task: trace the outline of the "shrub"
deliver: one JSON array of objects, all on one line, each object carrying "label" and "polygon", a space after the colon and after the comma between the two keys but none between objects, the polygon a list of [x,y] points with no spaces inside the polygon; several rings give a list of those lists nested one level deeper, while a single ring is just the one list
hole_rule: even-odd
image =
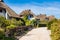
[{"label": "shrub", "polygon": [[17,27],[15,25],[11,25],[6,27],[8,29],[13,29]]},{"label": "shrub", "polygon": [[3,39],[4,35],[4,29],[0,28],[0,39]]},{"label": "shrub", "polygon": [[22,26],[23,24],[24,23],[20,20],[18,21],[16,21],[15,25],[18,26]]},{"label": "shrub", "polygon": [[10,20],[5,20],[4,25],[6,26],[4,27],[11,25],[11,24]]},{"label": "shrub", "polygon": [[55,23],[54,21],[52,25],[51,23],[51,36],[52,40],[60,40],[60,21],[56,21]]},{"label": "shrub", "polygon": [[30,26],[31,25],[31,21],[27,20],[25,24],[26,26]]},{"label": "shrub", "polygon": [[20,20],[17,21],[16,19],[12,19],[11,21],[10,19],[10,25],[21,26],[23,25],[23,22]]},{"label": "shrub", "polygon": [[48,29],[50,30],[51,29],[51,25],[58,20],[56,19],[49,21],[47,24]]},{"label": "shrub", "polygon": [[10,21],[11,25],[16,25],[16,19],[11,19]]},{"label": "shrub", "polygon": [[33,19],[35,20],[31,20],[31,24],[33,27],[37,27],[38,23],[37,24],[37,20]]},{"label": "shrub", "polygon": [[0,17],[0,27],[1,27],[5,26],[3,25],[5,21],[5,18],[1,16]]}]

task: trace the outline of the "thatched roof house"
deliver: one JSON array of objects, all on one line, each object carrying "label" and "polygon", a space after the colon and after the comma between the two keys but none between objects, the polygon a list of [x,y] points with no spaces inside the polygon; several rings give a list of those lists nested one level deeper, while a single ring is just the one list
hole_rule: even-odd
[{"label": "thatched roof house", "polygon": [[52,15],[50,16],[46,16],[46,14],[39,14],[41,15],[37,15],[36,18],[36,19],[40,19],[40,21],[46,21],[44,20],[50,21],[56,18]]},{"label": "thatched roof house", "polygon": [[28,15],[28,19],[30,19],[35,17],[35,14],[29,9],[30,10],[25,10],[20,13],[19,15],[22,19],[24,15]]},{"label": "thatched roof house", "polygon": [[35,14],[29,9],[30,10],[25,10],[20,13],[20,17],[22,15],[31,15],[35,16]]},{"label": "thatched roof house", "polygon": [[1,15],[3,13],[3,15],[6,15],[3,17],[6,17],[6,19],[11,18],[20,18],[14,11],[5,4],[3,0],[0,0],[0,10],[2,11],[4,8],[5,10],[4,9],[5,13],[3,12],[0,12]]},{"label": "thatched roof house", "polygon": [[39,15],[38,16],[37,14],[36,19],[40,19],[42,21],[46,19],[47,18],[46,14],[41,14]]},{"label": "thatched roof house", "polygon": [[54,17],[56,16],[50,15],[52,16],[48,16],[49,20],[50,21],[56,18]]}]

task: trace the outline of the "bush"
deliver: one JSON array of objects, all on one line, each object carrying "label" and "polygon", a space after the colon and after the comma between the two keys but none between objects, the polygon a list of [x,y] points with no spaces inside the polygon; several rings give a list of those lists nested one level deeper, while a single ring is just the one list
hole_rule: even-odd
[{"label": "bush", "polygon": [[10,19],[10,25],[21,26],[23,25],[23,22],[20,20],[17,21],[16,19],[12,19],[11,21]]},{"label": "bush", "polygon": [[18,26],[22,26],[23,24],[24,23],[20,20],[18,21],[16,21],[15,25]]},{"label": "bush", "polygon": [[4,29],[0,28],[0,39],[3,39],[4,35]]},{"label": "bush", "polygon": [[51,23],[51,36],[52,40],[60,40],[60,21],[56,21],[55,23],[54,21],[52,25]]},{"label": "bush", "polygon": [[17,26],[13,25],[9,25],[11,26],[8,26],[5,28],[9,29],[13,29]]},{"label": "bush", "polygon": [[5,20],[4,25],[6,26],[4,27],[11,25],[11,24],[10,20]]},{"label": "bush", "polygon": [[11,25],[6,27],[8,29],[13,29],[17,27],[15,25]]},{"label": "bush", "polygon": [[31,25],[31,21],[27,20],[25,23],[26,26],[30,26]]},{"label": "bush", "polygon": [[48,29],[50,30],[51,29],[51,25],[58,20],[56,19],[49,21],[47,24]]},{"label": "bush", "polygon": [[1,16],[0,17],[0,27],[3,27],[4,26],[5,18]]},{"label": "bush", "polygon": [[36,21],[38,20],[35,19],[31,20],[31,25],[36,28],[37,27],[39,27],[40,21],[41,20]]}]

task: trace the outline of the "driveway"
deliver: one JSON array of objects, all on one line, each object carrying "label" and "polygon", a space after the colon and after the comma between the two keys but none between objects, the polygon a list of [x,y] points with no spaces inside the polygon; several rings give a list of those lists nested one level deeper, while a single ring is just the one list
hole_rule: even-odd
[{"label": "driveway", "polygon": [[41,28],[37,28],[30,31],[24,36],[18,40],[51,40],[50,36],[51,32],[50,30],[47,30],[47,27],[39,27]]}]

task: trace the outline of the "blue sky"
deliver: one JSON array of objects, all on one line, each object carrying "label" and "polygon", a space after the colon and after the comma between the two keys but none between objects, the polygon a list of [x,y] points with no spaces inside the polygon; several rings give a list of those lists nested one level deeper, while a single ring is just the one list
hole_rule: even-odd
[{"label": "blue sky", "polygon": [[26,9],[31,9],[33,13],[37,14],[35,15],[42,14],[53,15],[57,18],[60,18],[60,0],[4,0],[5,4],[6,4],[17,13],[19,14],[21,12]]}]

